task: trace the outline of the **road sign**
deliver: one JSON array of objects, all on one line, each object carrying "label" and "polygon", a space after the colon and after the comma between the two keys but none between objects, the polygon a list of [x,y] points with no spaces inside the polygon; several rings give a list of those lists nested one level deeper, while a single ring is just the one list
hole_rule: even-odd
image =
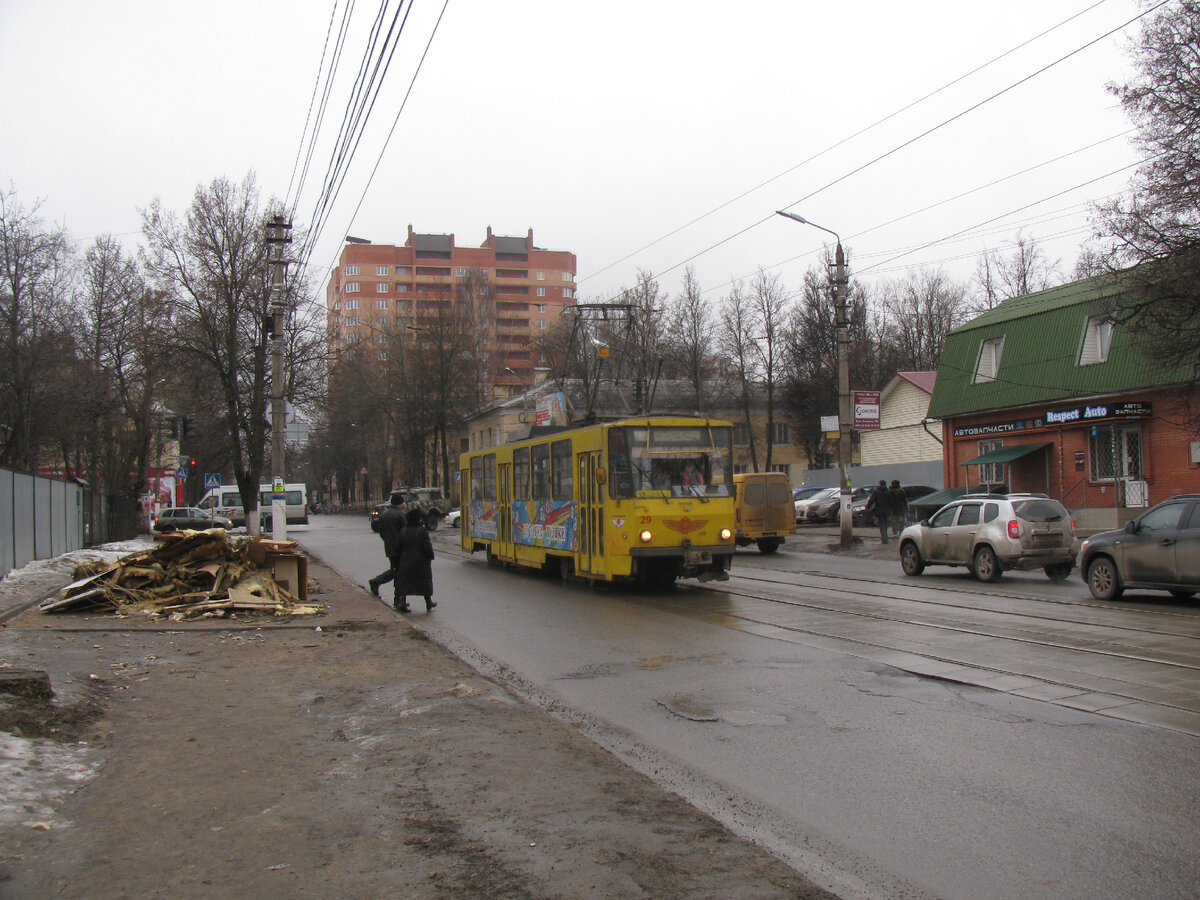
[{"label": "road sign", "polygon": [[880,391],[853,391],[854,419],[854,429],[860,431],[880,429]]},{"label": "road sign", "polygon": [[206,473],[204,476],[204,489],[209,489],[220,488],[222,483],[220,473]]},{"label": "road sign", "polygon": [[182,479],[187,479],[190,470],[186,467],[179,467],[175,473],[177,478]]}]

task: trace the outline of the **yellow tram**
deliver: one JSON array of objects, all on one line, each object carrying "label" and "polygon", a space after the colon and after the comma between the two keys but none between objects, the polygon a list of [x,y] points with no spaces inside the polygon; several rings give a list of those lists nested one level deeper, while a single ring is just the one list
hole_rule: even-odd
[{"label": "yellow tram", "polygon": [[490,562],[553,570],[591,580],[633,580],[652,585],[670,584],[678,577],[725,580],[736,547],[731,423],[700,418],[648,417],[554,430],[501,446],[467,453],[460,456],[461,542],[467,552],[486,551]]}]

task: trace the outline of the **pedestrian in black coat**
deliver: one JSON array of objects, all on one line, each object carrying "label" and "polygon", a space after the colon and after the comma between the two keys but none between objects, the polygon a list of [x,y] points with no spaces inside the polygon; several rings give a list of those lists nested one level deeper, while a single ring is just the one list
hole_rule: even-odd
[{"label": "pedestrian in black coat", "polygon": [[[380,534],[389,563],[388,569],[369,580],[369,588],[374,595],[379,596],[379,589],[383,584],[394,580],[399,558],[401,533],[406,526],[406,519],[403,507],[403,493],[393,492],[389,499],[391,505],[381,513],[379,517],[371,523],[373,530]],[[405,595],[400,593],[397,585],[394,603],[396,609],[402,612],[408,612]]]},{"label": "pedestrian in black coat", "polygon": [[395,568],[395,587],[397,603],[403,607],[402,611],[407,611],[407,595],[418,595],[424,598],[427,611],[431,611],[437,604],[432,599],[433,586],[432,563],[434,553],[428,531],[425,526],[420,511],[414,508],[408,511],[406,519],[407,525],[399,532]]},{"label": "pedestrian in black coat", "polygon": [[889,492],[893,535],[898,535],[904,527],[908,525],[908,502],[906,493],[898,480],[893,480],[890,485]]},{"label": "pedestrian in black coat", "polygon": [[865,508],[867,512],[874,510],[879,526],[882,544],[888,544],[888,532],[890,521],[891,503],[890,496],[886,480],[881,479],[876,487],[872,490]]}]

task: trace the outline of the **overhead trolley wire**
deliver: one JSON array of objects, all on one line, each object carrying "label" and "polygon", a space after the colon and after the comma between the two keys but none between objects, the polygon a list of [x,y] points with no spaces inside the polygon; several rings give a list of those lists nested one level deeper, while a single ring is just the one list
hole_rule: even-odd
[{"label": "overhead trolley wire", "polygon": [[[316,77],[297,151],[288,185],[284,206],[294,213],[294,203],[290,207],[287,199],[291,198],[291,193],[299,163],[304,148],[305,138],[308,134],[308,129],[321,80],[324,69],[325,60],[329,47],[329,40],[337,10],[338,0],[335,0],[332,8]],[[297,200],[299,192],[298,187]]]},{"label": "overhead trolley wire", "polygon": [[676,234],[802,167],[822,157],[858,137],[878,127],[1038,40],[1109,1],[1098,1],[1054,25],[1014,46],[988,61],[968,71],[883,117],[836,142],[753,187],[611,263],[577,281],[581,282],[604,272]]},{"label": "overhead trolley wire", "polygon": [[[303,168],[291,209],[291,217],[294,218],[320,134],[332,89],[339,66],[355,1],[350,0],[343,11],[342,21],[339,27],[339,32],[330,66],[327,74],[316,121],[312,130]],[[336,14],[336,0],[335,1],[334,13]]]},{"label": "overhead trolley wire", "polygon": [[[944,120],[800,198],[786,205],[783,209],[793,207],[817,195],[924,138],[1004,95],[1107,38],[1119,32],[1170,2],[1172,0],[1162,0],[1115,27]],[[775,216],[773,212],[673,265],[654,274],[653,278],[659,278],[683,266],[771,220]]]}]

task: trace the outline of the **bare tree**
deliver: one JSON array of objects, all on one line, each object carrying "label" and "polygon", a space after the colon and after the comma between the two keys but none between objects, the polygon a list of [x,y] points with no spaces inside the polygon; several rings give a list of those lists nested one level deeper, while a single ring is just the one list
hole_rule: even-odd
[{"label": "bare tree", "polygon": [[[1109,239],[1108,267],[1137,266],[1123,277],[1129,293],[1119,317],[1137,332],[1150,356],[1166,368],[1191,373],[1186,396],[1194,398],[1200,385],[1200,238],[1200,77],[1200,0],[1178,0],[1148,16],[1131,54],[1136,74],[1128,83],[1108,85],[1136,126],[1135,143],[1145,158],[1132,182],[1129,195],[1100,207],[1101,227]],[[1200,409],[1194,403],[1189,414],[1194,427],[1200,432]]]},{"label": "bare tree", "polygon": [[[196,376],[183,386],[188,402],[201,409],[209,408],[217,419],[213,424],[229,442],[231,465],[252,527],[257,523],[258,487],[268,457],[270,378],[269,352],[270,302],[264,225],[267,219],[280,212],[276,205],[262,211],[255,179],[250,173],[238,185],[222,177],[198,188],[183,220],[163,209],[158,199],[143,214],[143,233],[147,242],[145,261],[147,271],[171,300],[176,320],[172,343],[174,358],[184,365],[182,372]],[[286,302],[295,307],[294,293]]]},{"label": "bare tree", "polygon": [[888,316],[885,331],[879,338],[879,344],[890,343],[895,352],[896,368],[923,371],[936,369],[947,334],[967,319],[966,286],[950,278],[940,269],[924,269],[909,273],[902,279],[883,285],[880,290],[880,303]]},{"label": "bare tree", "polygon": [[706,414],[708,407],[707,387],[714,370],[713,351],[715,345],[712,311],[704,298],[693,268],[689,265],[685,270],[680,292],[670,304],[668,312],[668,342],[671,348],[670,356],[676,361],[677,373],[691,384],[694,395],[694,407],[698,414]]},{"label": "bare tree", "polygon": [[751,300],[756,339],[752,345],[757,359],[756,367],[765,396],[766,408],[766,450],[765,467],[769,471],[772,465],[776,433],[776,396],[782,376],[786,326],[789,299],[782,287],[778,275],[769,275],[761,266],[751,284]]},{"label": "bare tree", "polygon": [[1044,290],[1062,281],[1060,269],[1061,261],[1048,259],[1044,249],[1034,238],[1019,231],[1014,240],[1013,249],[1008,255],[1002,255],[995,251],[984,251],[977,265],[976,278],[980,286],[982,295],[979,307],[991,308],[1003,300]]},{"label": "bare tree", "polygon": [[69,277],[73,254],[64,229],[46,225],[39,216],[37,206],[27,210],[11,191],[0,191],[0,463],[24,471],[34,471],[44,453],[54,441],[52,412],[63,385],[59,376],[72,369],[73,350],[66,325],[70,315]]},{"label": "bare tree", "polygon": [[752,426],[751,414],[753,406],[754,386],[757,381],[756,325],[752,300],[740,282],[735,282],[729,293],[721,303],[720,314],[721,329],[719,335],[719,346],[729,362],[729,370],[736,379],[744,425],[746,430],[753,471],[759,471],[757,441]]}]

